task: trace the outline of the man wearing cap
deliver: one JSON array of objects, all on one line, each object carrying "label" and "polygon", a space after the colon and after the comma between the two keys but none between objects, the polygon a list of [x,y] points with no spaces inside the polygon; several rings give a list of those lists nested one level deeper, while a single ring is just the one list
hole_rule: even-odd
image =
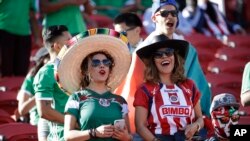
[{"label": "man wearing cap", "polygon": [[238,102],[236,102],[236,98],[231,94],[225,93],[221,93],[223,94],[219,94],[214,97],[210,108],[210,112],[212,120],[212,122],[215,132],[215,136],[212,137],[206,140],[207,141],[221,141],[221,140],[225,141],[229,141],[230,133],[230,125],[234,125],[238,124],[238,120],[239,120],[241,112],[238,111],[239,107],[240,106]]},{"label": "man wearing cap", "polygon": [[[166,35],[169,39],[179,39],[178,35],[174,33],[178,24],[178,16],[177,18],[178,12],[175,0],[157,0],[153,3],[152,8],[153,10],[152,19],[156,26],[155,31],[150,34],[138,48],[139,49],[149,42],[151,42],[153,37],[156,35],[162,34]],[[193,80],[201,93],[201,105],[203,114],[210,116],[209,115],[209,109],[211,101],[211,95],[209,87],[198,60],[197,53],[194,47],[189,43],[189,49],[187,57],[185,61],[185,72],[187,77]],[[128,103],[133,103],[135,90],[143,81],[143,70],[144,66],[142,62],[135,53],[132,56],[132,61],[130,69],[125,82],[118,88],[116,92],[122,95],[127,99]],[[130,106],[130,111],[134,110],[132,106]],[[130,118],[132,118],[130,121],[133,121],[133,114]]]},{"label": "man wearing cap", "polygon": [[48,136],[48,141],[63,141],[63,135],[64,125],[63,127],[64,119],[64,111],[65,105],[68,99],[68,95],[63,91],[59,87],[54,77],[54,61],[59,52],[69,39],[71,39],[71,35],[68,30],[68,28],[62,25],[56,26],[51,26],[47,28],[43,31],[43,36],[44,44],[50,55],[50,60],[47,64],[42,67],[36,75],[33,83],[36,96],[36,100],[37,108],[39,115],[43,118],[49,120],[49,128],[50,132]]}]

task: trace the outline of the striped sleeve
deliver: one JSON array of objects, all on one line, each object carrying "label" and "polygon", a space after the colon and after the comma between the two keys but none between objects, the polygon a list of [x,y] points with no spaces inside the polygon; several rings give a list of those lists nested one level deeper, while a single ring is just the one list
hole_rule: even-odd
[{"label": "striped sleeve", "polygon": [[66,104],[65,109],[65,113],[68,114],[72,115],[76,117],[77,120],[79,116],[79,98],[77,94],[75,93],[76,94],[72,94],[69,98]]}]

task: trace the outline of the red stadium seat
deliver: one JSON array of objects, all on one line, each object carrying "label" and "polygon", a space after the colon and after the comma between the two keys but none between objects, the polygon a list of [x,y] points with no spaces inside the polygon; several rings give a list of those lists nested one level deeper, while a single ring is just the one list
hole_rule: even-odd
[{"label": "red stadium seat", "polygon": [[7,123],[11,123],[15,122],[11,117],[11,115],[5,111],[1,109],[0,110],[0,125],[3,124]]},{"label": "red stadium seat", "polygon": [[250,44],[250,39],[249,41],[250,37],[249,35],[230,35],[229,37],[228,35],[228,40],[234,42],[235,43],[235,47],[242,46],[248,46],[249,48]]},{"label": "red stadium seat", "polygon": [[247,47],[240,47],[232,48],[228,47],[224,47],[219,49],[218,49],[215,54],[215,58],[217,58],[223,60],[230,60],[234,59],[241,60],[246,62],[250,61],[250,46],[249,48]]},{"label": "red stadium seat", "polygon": [[8,124],[4,124],[0,125],[0,135],[3,136],[4,140],[11,141],[36,141],[38,140],[37,133],[37,127],[29,124],[27,123],[10,123]]},{"label": "red stadium seat", "polygon": [[206,74],[206,77],[209,84],[211,88],[214,87],[219,87],[226,88],[230,89],[235,90],[236,93],[239,94],[240,94],[241,89],[242,75],[230,73],[225,73],[215,74],[210,73]]},{"label": "red stadium seat", "polygon": [[240,103],[240,97],[239,93],[236,93],[238,92],[234,89],[224,87],[212,86],[211,88],[212,98],[217,95],[223,93],[229,93],[235,96],[238,103],[239,101]]},{"label": "red stadium seat", "polygon": [[14,77],[3,77],[0,81],[0,86],[2,87],[6,87],[6,90],[9,91],[18,91],[20,88],[23,82],[25,77],[21,76],[18,77],[16,76]]},{"label": "red stadium seat", "polygon": [[230,73],[242,74],[243,73],[246,62],[238,60],[223,61],[223,60],[216,59],[216,60],[209,62],[207,69],[210,72],[218,74],[219,73],[229,72]]},{"label": "red stadium seat", "polygon": [[7,91],[5,92],[0,92],[0,109],[4,110],[10,114],[11,115],[15,113],[13,112],[17,109],[18,105],[18,102],[16,98],[17,96],[17,92],[13,91]]},{"label": "red stadium seat", "polygon": [[217,49],[222,47],[224,46],[222,42],[214,37],[208,37],[204,35],[200,34],[193,34],[195,35],[185,37],[187,41],[188,41],[192,44],[193,44],[196,49],[200,48],[204,49],[208,49],[209,52],[215,53]]},{"label": "red stadium seat", "polygon": [[207,71],[207,69],[209,62],[213,61],[214,59],[214,53],[210,51],[207,49],[197,48],[198,58],[203,71],[206,75]]}]

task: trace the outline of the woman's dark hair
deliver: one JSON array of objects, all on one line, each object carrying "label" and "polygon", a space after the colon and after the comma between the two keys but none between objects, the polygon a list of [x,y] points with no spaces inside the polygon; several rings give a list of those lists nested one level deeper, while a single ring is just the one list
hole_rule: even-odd
[{"label": "woman's dark hair", "polygon": [[32,68],[29,73],[30,73],[30,75],[34,77],[42,66],[44,66],[44,60],[47,59],[49,60],[50,58],[49,54],[46,55],[42,57],[36,62],[34,67],[32,67]]},{"label": "woman's dark hair", "polygon": [[[82,89],[87,87],[90,83],[90,78],[88,74],[88,60],[93,58],[94,55],[98,54],[102,54],[106,56],[108,60],[109,59],[112,63],[112,64],[109,68],[111,73],[112,71],[112,70],[115,64],[114,65],[114,60],[112,56],[108,53],[105,51],[98,51],[93,53],[92,53],[88,55],[88,56],[83,59],[81,66],[81,72],[83,76],[82,80],[81,81],[80,85]],[[107,79],[106,84],[108,81]]]},{"label": "woman's dark hair", "polygon": [[[184,63],[184,59],[175,52],[174,54],[175,62],[173,71],[171,76],[171,80],[173,83],[178,85],[180,83],[186,80],[185,74]],[[158,71],[156,66],[154,60],[153,56],[150,56],[150,58],[146,59],[143,60],[146,66],[144,73],[144,78],[146,82],[155,83],[159,83],[161,81],[159,75],[159,71]]]}]

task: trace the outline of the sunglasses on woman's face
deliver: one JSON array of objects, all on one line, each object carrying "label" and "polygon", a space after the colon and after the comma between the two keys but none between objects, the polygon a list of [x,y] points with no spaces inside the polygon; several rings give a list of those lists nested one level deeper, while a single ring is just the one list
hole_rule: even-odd
[{"label": "sunglasses on woman's face", "polygon": [[176,10],[169,10],[171,11],[167,10],[161,10],[163,11],[159,11],[161,16],[163,17],[167,17],[170,13],[172,17],[177,17],[178,13],[178,11]]},{"label": "sunglasses on woman's face", "polygon": [[170,48],[166,48],[166,50],[161,51],[157,51],[153,53],[153,57],[156,59],[165,57],[164,56],[164,55],[168,57],[171,57],[174,53],[174,49]]},{"label": "sunglasses on woman's face", "polygon": [[102,64],[107,67],[110,67],[112,64],[111,60],[107,59],[101,60],[96,59],[92,59],[92,62],[91,63],[92,67],[97,67],[101,65]]},{"label": "sunglasses on woman's face", "polygon": [[230,121],[230,118],[232,122],[237,122],[240,118],[240,116],[238,115],[234,115],[230,116],[226,116],[219,118],[216,119],[220,120],[221,123],[226,124]]}]

